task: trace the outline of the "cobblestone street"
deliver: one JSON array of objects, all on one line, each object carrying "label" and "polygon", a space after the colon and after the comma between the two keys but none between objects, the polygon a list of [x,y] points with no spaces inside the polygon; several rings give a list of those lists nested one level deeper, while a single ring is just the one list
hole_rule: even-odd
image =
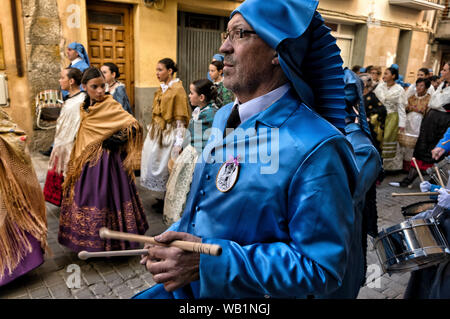
[{"label": "cobblestone street", "polygon": [[[59,208],[47,202],[48,230],[48,239],[53,255],[46,255],[45,261],[41,266],[0,289],[0,299],[6,298],[15,299],[59,299],[63,298],[78,299],[112,299],[117,298],[126,299],[131,297],[136,293],[153,285],[152,276],[139,263],[139,257],[94,258],[85,261],[78,259],[77,255],[59,244],[57,240],[59,219]],[[427,199],[423,197],[392,197],[391,192],[419,192],[418,179],[412,189],[402,189],[394,188],[388,185],[389,181],[399,180],[399,176],[387,176],[383,182],[377,189],[377,196],[379,220],[379,228],[392,226],[404,220],[400,207]],[[367,277],[373,280],[360,290],[359,299],[402,299],[410,273],[389,275],[375,272],[380,267],[373,267],[368,270]],[[150,192],[141,188],[137,179],[137,184],[150,227],[146,234],[152,236],[160,233],[167,228],[162,221],[162,215],[152,211],[151,206],[155,201]],[[38,154],[33,154],[33,160],[39,181],[43,185],[46,175],[46,167],[48,158]],[[73,263],[81,268],[81,287],[69,289],[66,280],[73,273],[68,271]],[[378,259],[369,239],[368,258],[368,265],[374,264],[379,265]]]}]

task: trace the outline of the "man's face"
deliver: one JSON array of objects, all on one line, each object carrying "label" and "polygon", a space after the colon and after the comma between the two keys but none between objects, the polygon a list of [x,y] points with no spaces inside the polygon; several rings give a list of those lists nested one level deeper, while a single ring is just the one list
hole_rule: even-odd
[{"label": "man's face", "polygon": [[[275,51],[268,46],[264,41],[255,34],[244,34],[241,39],[237,31],[232,42],[229,36],[218,50],[225,55],[223,72],[224,78],[224,86],[232,91],[238,96],[243,93],[253,93],[265,82],[270,80],[273,73],[274,65],[271,63],[274,57]],[[254,31],[240,13],[236,13],[228,23],[228,31],[232,32],[240,29]]]},{"label": "man's face", "polygon": [[67,48],[67,56],[70,61],[73,61],[74,60],[79,56],[77,51],[70,48]]}]

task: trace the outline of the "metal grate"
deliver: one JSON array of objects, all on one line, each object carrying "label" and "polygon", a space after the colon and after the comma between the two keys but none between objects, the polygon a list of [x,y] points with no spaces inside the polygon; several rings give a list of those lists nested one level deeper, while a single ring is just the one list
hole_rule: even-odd
[{"label": "metal grate", "polygon": [[194,81],[200,79],[207,78],[208,68],[214,54],[219,53],[219,49],[222,43],[221,36],[222,32],[218,30],[207,30],[203,29],[178,27],[177,46],[177,62],[179,69],[177,76],[180,78],[187,93],[189,93],[189,84]]}]

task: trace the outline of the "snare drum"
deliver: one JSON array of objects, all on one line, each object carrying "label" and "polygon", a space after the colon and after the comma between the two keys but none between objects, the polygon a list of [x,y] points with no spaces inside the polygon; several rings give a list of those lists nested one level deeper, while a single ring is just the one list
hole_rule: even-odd
[{"label": "snare drum", "polygon": [[426,219],[406,220],[406,221],[381,231],[375,240],[374,243],[379,260],[384,272],[390,273],[407,272],[425,268],[442,262],[449,258],[450,250],[443,234],[438,225],[438,222],[433,218]]},{"label": "snare drum", "polygon": [[406,218],[409,218],[414,216],[425,211],[433,209],[437,203],[437,200],[426,200],[428,201],[423,201],[401,207],[401,211],[402,215]]},{"label": "snare drum", "polygon": [[61,107],[63,106],[61,92],[58,90],[46,90],[39,92],[36,96],[36,112],[40,119],[48,121],[56,121],[60,113]]}]

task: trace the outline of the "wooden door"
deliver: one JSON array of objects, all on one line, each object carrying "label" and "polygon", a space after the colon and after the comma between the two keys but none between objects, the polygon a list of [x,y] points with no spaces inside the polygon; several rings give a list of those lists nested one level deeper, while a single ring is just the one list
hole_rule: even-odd
[{"label": "wooden door", "polygon": [[120,74],[119,81],[125,84],[131,107],[134,113],[134,65],[133,42],[133,27],[132,22],[131,7],[127,5],[111,4],[102,2],[101,4],[89,1],[87,8],[88,14],[88,52],[91,65],[100,68],[106,62],[112,62],[118,66]]}]

